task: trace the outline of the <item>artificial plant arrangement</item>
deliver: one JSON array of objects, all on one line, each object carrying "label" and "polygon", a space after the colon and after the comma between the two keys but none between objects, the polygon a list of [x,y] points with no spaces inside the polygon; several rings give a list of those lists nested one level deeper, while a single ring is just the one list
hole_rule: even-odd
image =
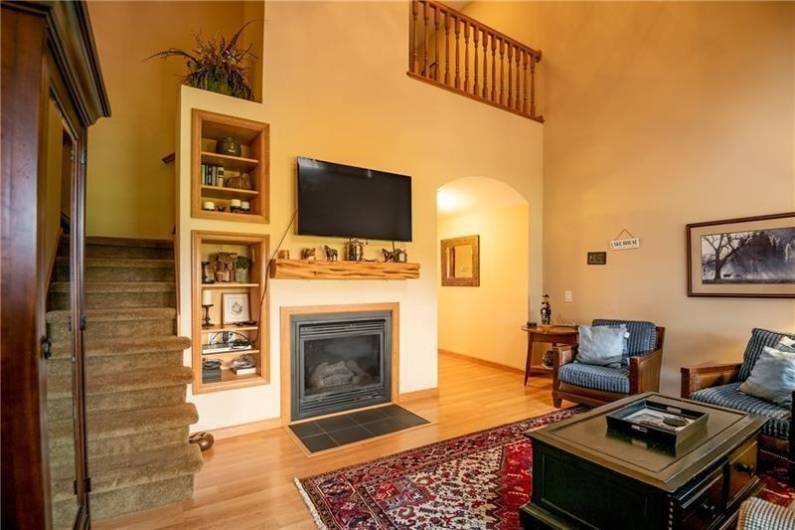
[{"label": "artificial plant arrangement", "polygon": [[243,31],[252,21],[249,21],[236,31],[229,40],[222,36],[205,40],[198,32],[195,36],[196,46],[191,52],[177,48],[169,48],[156,53],[146,59],[159,58],[181,57],[185,59],[188,72],[182,82],[189,86],[249,100],[253,99],[253,92],[246,79],[246,61],[257,57],[251,53],[251,44],[246,48],[239,47],[238,42]]},{"label": "artificial plant arrangement", "polygon": [[239,255],[236,259],[235,265],[236,271],[236,278],[239,283],[248,283],[249,279],[249,271],[252,264],[251,258],[244,256]]}]

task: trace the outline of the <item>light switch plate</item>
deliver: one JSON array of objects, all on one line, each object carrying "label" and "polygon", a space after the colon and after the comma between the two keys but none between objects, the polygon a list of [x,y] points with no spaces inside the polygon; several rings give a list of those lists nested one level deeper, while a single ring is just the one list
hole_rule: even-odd
[{"label": "light switch plate", "polygon": [[565,291],[564,292],[564,301],[567,302],[573,302],[573,293],[571,290],[567,290]]}]

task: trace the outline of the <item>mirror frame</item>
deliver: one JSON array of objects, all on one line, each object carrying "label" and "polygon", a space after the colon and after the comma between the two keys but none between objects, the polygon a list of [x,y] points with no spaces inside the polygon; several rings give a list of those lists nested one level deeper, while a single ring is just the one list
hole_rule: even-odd
[{"label": "mirror frame", "polygon": [[[443,286],[479,287],[480,283],[480,272],[479,267],[480,263],[479,248],[479,235],[472,235],[449,239],[441,240],[440,244],[441,248],[441,282]],[[469,278],[456,278],[447,274],[448,266],[448,253],[453,247],[471,245],[473,249],[472,256],[472,276]]]}]

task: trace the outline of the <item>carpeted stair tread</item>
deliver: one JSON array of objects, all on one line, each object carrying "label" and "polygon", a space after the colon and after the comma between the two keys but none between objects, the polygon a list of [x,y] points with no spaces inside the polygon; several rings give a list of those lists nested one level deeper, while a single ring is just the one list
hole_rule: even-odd
[{"label": "carpeted stair tread", "polygon": [[[92,459],[90,467],[92,494],[96,494],[137,485],[152,483],[198,472],[203,464],[200,448],[195,444],[186,443],[182,446],[124,455],[114,455]],[[72,483],[74,471],[68,464],[52,468],[54,501],[56,502],[72,497]]]},{"label": "carpeted stair tread", "polygon": [[[112,357],[157,352],[182,351],[191,346],[190,338],[172,335],[164,335],[162,336],[136,337],[106,338],[87,338],[84,344],[85,358],[102,357]],[[52,342],[51,350],[53,359],[61,357],[70,357],[72,352],[72,344],[68,341]]]},{"label": "carpeted stair tread", "polygon": [[[149,432],[192,424],[198,422],[198,414],[194,403],[185,403],[165,407],[120,411],[105,411],[87,414],[88,441],[129,435],[141,432]],[[50,422],[50,440],[53,445],[68,443],[72,433],[72,418],[65,418]]]},{"label": "carpeted stair tread", "polygon": [[[85,313],[87,322],[101,322],[135,320],[158,320],[176,317],[176,309],[171,307],[157,307],[155,308],[128,308],[106,309],[96,309],[86,310]],[[47,311],[46,318],[47,323],[60,323],[67,322],[70,318],[71,312],[68,310]]]},{"label": "carpeted stair tread", "polygon": [[[139,281],[117,282],[90,282],[85,282],[84,289],[84,293],[126,293],[155,292],[171,292],[175,291],[175,287],[174,282],[143,282]],[[50,288],[50,292],[57,293],[68,293],[70,289],[70,282],[53,282]]]},{"label": "carpeted stair tread", "polygon": [[[192,371],[190,367],[180,366],[176,367],[141,370],[93,375],[86,380],[86,392],[89,397],[96,395],[120,393],[146,389],[158,389],[176,386],[184,386],[192,381]],[[72,395],[72,376],[57,376],[48,378],[48,400],[67,398]]]}]

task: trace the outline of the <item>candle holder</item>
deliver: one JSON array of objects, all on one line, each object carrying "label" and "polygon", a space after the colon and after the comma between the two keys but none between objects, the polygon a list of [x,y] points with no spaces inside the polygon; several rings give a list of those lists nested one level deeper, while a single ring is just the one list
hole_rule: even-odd
[{"label": "candle holder", "polygon": [[202,327],[205,328],[211,327],[213,325],[210,320],[210,315],[209,311],[213,304],[202,304],[202,305],[204,312]]}]

